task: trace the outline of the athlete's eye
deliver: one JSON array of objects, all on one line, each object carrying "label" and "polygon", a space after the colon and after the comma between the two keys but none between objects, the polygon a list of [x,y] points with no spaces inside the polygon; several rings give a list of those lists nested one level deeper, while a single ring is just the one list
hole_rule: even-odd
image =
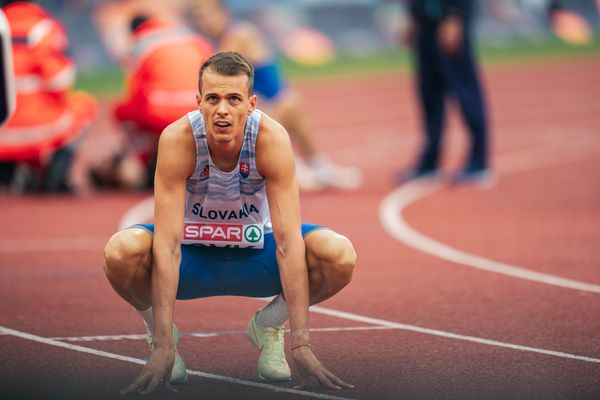
[{"label": "athlete's eye", "polygon": [[217,97],[214,95],[207,95],[206,97],[206,101],[213,103],[217,100]]},{"label": "athlete's eye", "polygon": [[237,96],[236,97],[235,95],[230,97],[230,101],[234,103],[237,103],[241,101],[241,98]]}]

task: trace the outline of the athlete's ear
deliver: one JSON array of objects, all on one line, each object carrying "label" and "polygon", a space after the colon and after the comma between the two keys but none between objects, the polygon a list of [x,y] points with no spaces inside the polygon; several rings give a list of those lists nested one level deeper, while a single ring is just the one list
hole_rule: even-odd
[{"label": "athlete's ear", "polygon": [[200,93],[196,93],[196,97],[197,105],[199,108],[202,100],[202,97]]},{"label": "athlete's ear", "polygon": [[256,107],[257,101],[257,97],[256,95],[252,95],[249,99],[250,106],[247,114],[250,115],[253,113]]}]

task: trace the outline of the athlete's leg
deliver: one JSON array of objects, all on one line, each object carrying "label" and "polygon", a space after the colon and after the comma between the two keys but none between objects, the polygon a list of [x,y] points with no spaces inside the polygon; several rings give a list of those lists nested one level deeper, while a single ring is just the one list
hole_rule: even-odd
[{"label": "athlete's leg", "polygon": [[133,227],[115,233],[109,240],[104,251],[104,271],[113,289],[126,301],[138,310],[146,310],[151,306],[150,285],[151,278],[152,244],[153,237],[149,231],[140,227]]},{"label": "athlete's leg", "polygon": [[[346,238],[329,229],[315,228],[304,235],[309,276],[310,304],[316,304],[334,295],[350,282],[356,262],[356,254],[350,241]],[[283,325],[289,316],[286,302],[280,293],[271,303],[258,311],[248,324],[247,335],[253,345],[257,348],[262,350],[258,361],[258,374],[261,379],[273,381],[287,380],[291,378],[291,372],[285,357],[284,346],[284,329]]]},{"label": "athlete's leg", "polygon": [[329,229],[318,229],[311,232],[305,236],[306,256],[309,272],[310,305],[317,304],[331,297],[337,293],[351,281],[352,276],[356,263],[356,254],[353,246],[349,239]]},{"label": "athlete's leg", "polygon": [[[144,320],[148,332],[146,340],[152,351],[154,350],[153,331],[153,317],[151,305],[151,287],[152,245],[153,237],[151,232],[141,227],[134,227],[117,232],[109,240],[104,251],[104,270],[110,283],[117,293],[137,310]],[[173,323],[173,337],[175,345],[175,359],[170,379],[171,383],[183,383],[187,381],[187,374],[185,365],[177,350],[180,338],[178,328]]]},{"label": "athlete's leg", "polygon": [[[352,275],[356,262],[356,254],[350,241],[345,237],[327,228],[307,224],[303,226],[303,232],[306,249],[306,257],[309,275],[309,300],[311,305],[319,303],[336,294],[351,281]],[[284,300],[285,294],[280,294],[270,303],[261,309],[257,315],[258,323],[265,326],[275,326],[283,324],[288,318],[287,304]]]}]

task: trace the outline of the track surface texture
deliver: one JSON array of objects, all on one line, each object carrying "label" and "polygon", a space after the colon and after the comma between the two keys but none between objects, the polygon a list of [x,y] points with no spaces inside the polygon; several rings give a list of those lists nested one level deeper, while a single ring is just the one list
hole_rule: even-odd
[{"label": "track surface texture", "polygon": [[[334,298],[312,309],[311,323],[314,351],[331,370],[357,387],[335,392],[313,386],[303,391],[291,391],[292,384],[264,385],[255,377],[257,354],[243,334],[248,319],[265,301],[241,298],[215,298],[177,303],[175,317],[183,336],[179,350],[194,375],[175,395],[161,391],[147,398],[186,399],[600,399],[600,184],[600,57],[589,57],[487,68],[483,73],[488,96],[492,130],[492,162],[496,178],[493,187],[449,187],[441,183],[424,182],[397,187],[392,179],[395,172],[413,162],[422,136],[411,77],[400,74],[301,84],[308,111],[319,134],[318,142],[335,161],[361,166],[366,178],[362,190],[350,192],[301,193],[303,220],[324,224],[350,237],[360,257],[353,282]],[[150,194],[102,193],[81,197],[11,197],[0,193],[0,397],[8,399],[111,399],[135,377],[148,353],[141,320],[112,290],[102,272],[102,247],[124,218]],[[468,141],[455,109],[451,111],[444,149],[444,170],[458,170]],[[98,121],[83,150],[89,155],[111,140],[112,127],[105,115]]]}]

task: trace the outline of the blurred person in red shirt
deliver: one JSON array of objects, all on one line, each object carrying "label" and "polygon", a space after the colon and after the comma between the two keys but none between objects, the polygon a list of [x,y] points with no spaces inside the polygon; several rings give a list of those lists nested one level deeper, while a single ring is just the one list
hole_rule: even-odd
[{"label": "blurred person in red shirt", "polygon": [[93,170],[92,177],[97,184],[136,189],[152,188],[159,135],[168,125],[195,108],[195,97],[197,90],[198,70],[203,61],[213,53],[211,45],[201,36],[186,28],[160,18],[138,15],[131,20],[131,43],[128,54],[120,61],[126,72],[126,86],[124,98],[114,103],[114,117],[123,129],[126,140],[121,149],[108,160],[105,160]]},{"label": "blurred person in red shirt", "polygon": [[93,19],[101,40],[106,50],[109,54],[116,62],[120,63],[129,55],[131,33],[130,28],[131,22],[136,15],[143,15],[157,17],[169,21],[178,25],[184,25],[185,21],[184,17],[186,4],[189,0],[152,1],[144,0],[98,0],[93,12]]},{"label": "blurred person in red shirt", "polygon": [[76,70],[73,60],[67,55],[68,39],[63,25],[38,5],[27,1],[3,1],[3,8],[12,34],[12,52],[16,98],[16,109],[0,132],[0,185],[8,186],[13,192],[40,190],[46,192],[70,192],[74,190],[71,173],[76,150],[85,129],[96,115],[97,103],[90,95],[82,92],[73,92]]}]

